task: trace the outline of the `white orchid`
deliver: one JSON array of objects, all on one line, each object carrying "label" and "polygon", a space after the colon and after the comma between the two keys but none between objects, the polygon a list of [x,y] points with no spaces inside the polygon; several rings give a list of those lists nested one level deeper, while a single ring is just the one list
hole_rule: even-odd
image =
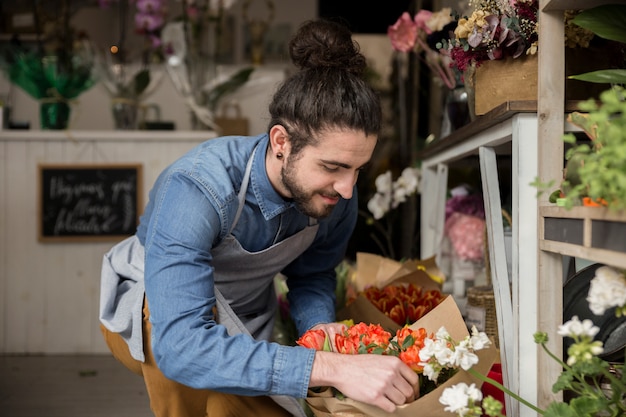
[{"label": "white orchid", "polygon": [[419,168],[406,167],[399,178],[394,182],[392,178],[392,174],[390,170],[383,173],[378,176],[375,181],[376,189],[376,193],[369,201],[367,206],[374,219],[379,220],[387,214],[391,209],[395,209],[402,203],[406,201],[408,197],[420,191],[420,182],[421,172]]}]

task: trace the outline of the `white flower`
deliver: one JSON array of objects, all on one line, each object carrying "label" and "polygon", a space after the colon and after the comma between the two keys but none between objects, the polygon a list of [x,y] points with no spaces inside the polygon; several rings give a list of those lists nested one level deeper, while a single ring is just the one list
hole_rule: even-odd
[{"label": "white flower", "polygon": [[444,390],[439,400],[441,404],[445,405],[444,410],[463,416],[469,412],[472,405],[473,407],[474,402],[482,400],[482,393],[473,383],[469,386],[465,383],[462,382]]},{"label": "white flower", "polygon": [[464,370],[468,370],[474,365],[478,363],[479,359],[477,355],[465,347],[460,345],[454,350],[454,365],[460,367]]},{"label": "white flower", "polygon": [[590,287],[587,299],[589,303],[589,307],[592,312],[597,315],[602,315],[608,309],[615,307],[623,307],[626,303],[626,279],[623,274],[610,267],[604,266],[597,269],[594,277],[590,283]]},{"label": "white flower", "polygon": [[377,193],[390,194],[392,189],[392,176],[391,171],[386,171],[385,173],[381,174],[376,178],[375,182]]},{"label": "white flower", "polygon": [[486,348],[491,345],[491,341],[487,335],[487,334],[483,332],[479,332],[476,327],[477,326],[472,326],[472,334],[470,338],[470,345],[472,349],[477,350],[481,350]]},{"label": "white flower", "polygon": [[421,173],[420,168],[408,167],[403,170],[401,175],[396,182],[397,186],[405,189],[408,196],[416,192],[420,191],[420,179]]},{"label": "white flower", "polygon": [[404,169],[401,175],[394,183],[392,179],[392,174],[390,170],[378,176],[375,181],[376,189],[376,194],[372,197],[368,203],[368,209],[375,219],[380,220],[391,208],[396,208],[402,203],[406,201],[407,197],[419,191],[420,179],[421,171],[417,168],[409,168]]},{"label": "white flower", "polygon": [[449,333],[445,327],[443,326],[441,326],[435,335],[435,338],[441,340],[446,340],[450,339],[450,337]]},{"label": "white flower", "polygon": [[410,195],[410,194],[407,189],[397,183],[394,183],[393,195],[392,204],[392,208],[396,208],[402,203],[406,201],[408,195]]},{"label": "white flower", "polygon": [[377,193],[369,200],[367,206],[373,217],[377,220],[381,219],[389,210],[391,201],[390,195],[386,194]]},{"label": "white flower", "polygon": [[427,364],[419,364],[424,367],[423,368],[423,373],[428,379],[432,381],[436,381],[439,375],[440,368],[434,366],[430,363],[425,363]]},{"label": "white flower", "polygon": [[572,319],[562,325],[559,326],[558,330],[558,334],[561,336],[574,338],[581,337],[587,337],[591,339],[600,331],[599,327],[595,326],[591,320],[586,319],[581,322],[577,316],[573,316]]}]

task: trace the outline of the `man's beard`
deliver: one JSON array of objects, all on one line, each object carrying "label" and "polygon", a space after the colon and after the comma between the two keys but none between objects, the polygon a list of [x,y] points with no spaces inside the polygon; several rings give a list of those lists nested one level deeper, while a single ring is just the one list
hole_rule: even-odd
[{"label": "man's beard", "polygon": [[[315,191],[311,192],[307,191],[296,182],[295,170],[291,161],[287,161],[286,165],[281,170],[281,180],[283,185],[290,193],[295,204],[299,211],[308,216],[318,219],[324,218],[331,214],[331,213],[335,205],[326,205],[321,208],[316,208],[313,202],[313,196],[319,193]],[[328,194],[333,196],[338,195],[333,192]]]}]

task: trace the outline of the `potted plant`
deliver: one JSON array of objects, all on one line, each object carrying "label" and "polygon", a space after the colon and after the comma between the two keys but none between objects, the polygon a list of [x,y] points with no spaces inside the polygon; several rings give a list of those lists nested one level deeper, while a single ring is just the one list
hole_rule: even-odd
[{"label": "potted plant", "polygon": [[564,141],[573,145],[566,153],[567,162],[564,179],[561,185],[559,203],[568,208],[579,204],[607,206],[609,209],[620,210],[626,209],[626,90],[618,85],[600,94],[600,103],[592,99],[578,105],[586,113],[576,112],[568,115],[568,121],[582,128],[589,138],[590,142],[578,143],[573,132],[564,136]]},{"label": "potted plant", "polygon": [[[561,189],[551,198],[568,208],[574,205],[603,206],[618,210],[626,208],[626,99],[625,89],[616,84],[626,84],[626,68],[609,68],[572,76],[568,78],[597,83],[609,83],[615,86],[600,94],[600,102],[590,100],[579,104],[580,112],[574,112],[568,116],[568,121],[581,128],[591,141],[587,143],[578,143],[574,134],[564,135],[564,141],[573,145],[566,153],[567,162]],[[623,51],[626,46],[626,28],[623,23],[626,19],[626,5],[615,4],[595,7],[584,11],[573,18],[572,22],[602,38],[620,43]]]}]

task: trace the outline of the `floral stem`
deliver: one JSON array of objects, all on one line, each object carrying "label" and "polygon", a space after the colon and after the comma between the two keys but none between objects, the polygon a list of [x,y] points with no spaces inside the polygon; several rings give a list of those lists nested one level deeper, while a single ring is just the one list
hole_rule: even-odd
[{"label": "floral stem", "polygon": [[489,377],[478,372],[475,369],[471,368],[468,371],[469,374],[479,379],[496,387],[521,403],[525,405],[529,408],[542,415],[544,415],[545,411],[532,404],[511,391],[498,382]]},{"label": "floral stem", "polygon": [[559,358],[552,353],[546,346],[545,343],[540,343],[540,344],[545,352],[553,359],[562,367],[568,370],[571,370],[570,366],[568,365]]}]

